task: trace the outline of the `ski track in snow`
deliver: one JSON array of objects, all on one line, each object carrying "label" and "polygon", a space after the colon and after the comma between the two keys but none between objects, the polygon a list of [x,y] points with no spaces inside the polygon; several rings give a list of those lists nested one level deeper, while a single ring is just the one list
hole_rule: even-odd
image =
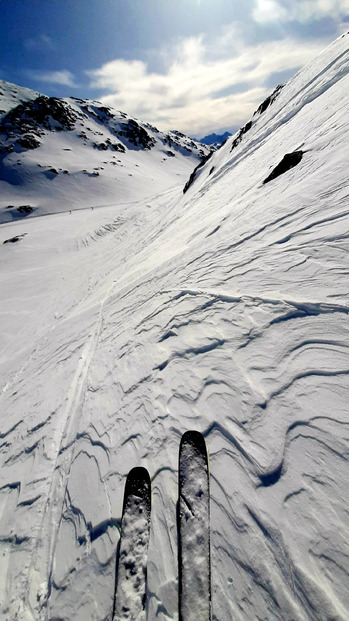
[{"label": "ski track in snow", "polygon": [[[177,463],[180,438],[187,429],[197,429],[204,435],[210,456],[211,486],[212,604],[214,620],[346,620],[349,607],[347,584],[349,569],[347,482],[348,478],[349,298],[347,293],[349,216],[345,149],[348,141],[344,88],[346,39],[340,39],[293,79],[232,152],[230,140],[215,154],[184,197],[177,187],[141,202],[28,220],[0,227],[0,242],[15,234],[29,233],[18,244],[0,246],[3,266],[0,285],[2,329],[0,350],[2,427],[0,435],[2,463],[0,486],[0,610],[5,620],[88,619],[99,621],[111,619],[115,576],[115,551],[119,537],[124,485],[130,468],[144,465],[152,477],[153,503],[148,562],[148,620],[168,621],[177,619]],[[262,182],[272,166],[301,145],[305,155],[299,165],[263,187]]]}]

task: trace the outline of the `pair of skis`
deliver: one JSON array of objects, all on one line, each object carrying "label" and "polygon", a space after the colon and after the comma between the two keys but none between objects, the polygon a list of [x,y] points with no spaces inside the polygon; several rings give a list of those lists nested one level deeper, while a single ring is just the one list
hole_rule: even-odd
[{"label": "pair of skis", "polygon": [[[178,537],[179,593],[179,621],[210,621],[211,617],[210,535],[209,491],[209,474],[207,452],[203,435],[196,431],[188,431],[182,436],[179,454],[179,497],[177,509]],[[138,467],[131,470],[127,478],[124,497],[120,544],[117,566],[116,587],[114,604],[113,621],[145,621],[147,551],[149,542],[151,507],[151,485],[148,470]]]}]

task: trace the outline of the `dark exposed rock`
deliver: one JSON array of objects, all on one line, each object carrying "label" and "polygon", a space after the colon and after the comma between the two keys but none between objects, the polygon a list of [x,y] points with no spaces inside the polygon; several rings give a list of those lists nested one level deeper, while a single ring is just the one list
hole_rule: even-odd
[{"label": "dark exposed rock", "polygon": [[37,137],[32,134],[26,134],[22,136],[20,136],[17,140],[17,144],[19,144],[22,148],[27,149],[34,149],[40,146],[41,142],[40,141]]},{"label": "dark exposed rock", "polygon": [[120,152],[125,153],[126,149],[124,145],[121,143],[111,143],[110,147],[112,150]]},{"label": "dark exposed rock", "polygon": [[29,205],[22,205],[17,208],[17,211],[22,214],[26,214],[26,215],[32,212],[34,208]]},{"label": "dark exposed rock", "polygon": [[271,94],[271,95],[266,98],[260,105],[254,113],[253,117],[254,116],[258,114],[262,114],[275,100],[276,98],[279,94],[281,90],[284,86],[283,84],[279,84]]},{"label": "dark exposed rock", "polygon": [[304,153],[300,150],[290,153],[286,154],[278,165],[274,168],[270,174],[263,182],[263,184],[267,183],[296,166],[301,160]]},{"label": "dark exposed rock", "polygon": [[128,124],[122,124],[122,130],[116,133],[120,136],[124,136],[128,141],[130,143],[136,147],[140,147],[146,150],[150,150],[156,143],[155,139],[148,134],[145,129],[140,126],[134,119],[130,119]]},{"label": "dark exposed rock", "polygon": [[171,152],[173,151],[168,150],[164,152],[166,153],[166,155],[170,157],[175,157],[175,153]]},{"label": "dark exposed rock", "polygon": [[15,243],[21,240],[26,234],[25,232],[24,234],[13,237],[8,239],[3,242],[3,244],[11,243]]},{"label": "dark exposed rock", "polygon": [[100,106],[96,109],[102,114],[102,116],[109,118],[114,118],[114,116],[111,112],[109,108],[105,106]]},{"label": "dark exposed rock", "polygon": [[0,121],[0,136],[2,136],[0,149],[0,153],[9,153],[19,149],[35,149],[41,145],[39,138],[45,134],[45,131],[72,131],[78,118],[84,118],[84,116],[75,111],[70,105],[63,101],[53,97],[47,97],[42,95],[33,100],[20,104],[8,112]]},{"label": "dark exposed rock", "polygon": [[144,123],[145,126],[149,129],[155,133],[159,133],[159,130],[154,126],[149,123]]},{"label": "dark exposed rock", "polygon": [[14,147],[13,144],[9,144],[2,147],[0,147],[0,153],[12,153],[14,151]]},{"label": "dark exposed rock", "polygon": [[186,136],[182,133],[177,130],[172,130],[171,133],[181,138],[186,138]]},{"label": "dark exposed rock", "polygon": [[104,121],[106,117],[110,119],[114,118],[114,115],[111,113],[110,108],[106,107],[108,106],[98,105],[88,104],[84,101],[84,105],[81,106],[81,109],[85,111],[88,114],[103,122]]},{"label": "dark exposed rock", "polygon": [[108,137],[105,142],[97,143],[93,143],[93,147],[99,150],[101,150],[105,151],[109,149],[120,152],[124,153],[126,150],[125,146],[121,143],[112,143],[110,139]]},{"label": "dark exposed rock", "polygon": [[25,132],[31,129],[38,131],[45,129],[51,131],[59,128],[71,131],[75,128],[75,123],[79,116],[77,112],[68,104],[59,99],[52,97],[47,97],[42,95],[34,100],[21,104],[11,110],[1,121],[1,131],[5,131],[8,129],[16,128],[19,133]]},{"label": "dark exposed rock", "polygon": [[206,162],[210,159],[213,153],[213,151],[212,151],[199,163],[191,174],[188,180],[183,189],[183,194],[185,194],[196,178],[198,170],[202,167],[203,167]]},{"label": "dark exposed rock", "polygon": [[108,145],[105,141],[105,143],[101,142],[102,143],[95,143],[93,144],[94,148],[98,149],[99,150],[108,150]]},{"label": "dark exposed rock", "polygon": [[88,172],[85,168],[82,172],[84,174],[88,176],[89,177],[95,177],[99,176],[99,172],[95,170],[91,171],[93,172]]},{"label": "dark exposed rock", "polygon": [[[261,114],[273,103],[280,92],[284,85],[280,84],[275,89],[272,94],[263,101],[253,115]],[[232,142],[231,151],[241,142],[243,136],[251,129],[253,123],[251,119],[249,122],[244,125],[239,131],[236,137]],[[226,143],[224,141],[221,146]]]},{"label": "dark exposed rock", "polygon": [[252,125],[252,121],[249,121],[247,124],[240,129],[237,136],[232,143],[231,151],[240,143],[244,134],[251,129]]}]

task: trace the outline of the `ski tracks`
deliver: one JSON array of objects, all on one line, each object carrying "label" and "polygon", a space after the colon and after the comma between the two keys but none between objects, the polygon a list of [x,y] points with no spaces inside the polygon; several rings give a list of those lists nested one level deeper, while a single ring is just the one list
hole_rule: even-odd
[{"label": "ski tracks", "polygon": [[40,532],[51,534],[48,538],[38,542],[28,576],[28,586],[29,608],[35,613],[34,617],[39,621],[49,618],[48,602],[52,586],[52,575],[56,548],[70,471],[74,458],[75,441],[85,395],[89,370],[97,348],[103,324],[103,313],[105,305],[109,299],[115,286],[114,280],[101,301],[96,321],[92,329],[80,356],[79,362],[72,381],[69,388],[62,427],[61,440],[58,448],[49,491],[44,511]]}]

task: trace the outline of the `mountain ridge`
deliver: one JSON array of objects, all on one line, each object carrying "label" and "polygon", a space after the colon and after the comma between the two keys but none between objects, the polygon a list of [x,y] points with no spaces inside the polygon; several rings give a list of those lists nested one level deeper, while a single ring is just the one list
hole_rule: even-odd
[{"label": "mountain ridge", "polygon": [[200,139],[199,141],[207,145],[213,145],[217,147],[219,147],[226,139],[232,135],[230,132],[226,131],[222,134],[220,134],[212,133]]},{"label": "mountain ridge", "polygon": [[91,206],[98,206],[101,195],[111,202],[114,196],[122,194],[125,199],[145,197],[155,189],[163,188],[185,179],[195,164],[209,152],[209,147],[194,140],[177,131],[161,132],[149,123],[144,123],[122,112],[115,111],[97,101],[80,99],[76,97],[62,99],[50,97],[2,82],[0,90],[0,108],[5,110],[0,120],[0,222],[9,221],[25,215],[17,210],[25,203],[28,208],[27,213],[39,214],[60,211],[62,203],[69,193],[71,203],[70,209],[79,208],[82,203]]}]

